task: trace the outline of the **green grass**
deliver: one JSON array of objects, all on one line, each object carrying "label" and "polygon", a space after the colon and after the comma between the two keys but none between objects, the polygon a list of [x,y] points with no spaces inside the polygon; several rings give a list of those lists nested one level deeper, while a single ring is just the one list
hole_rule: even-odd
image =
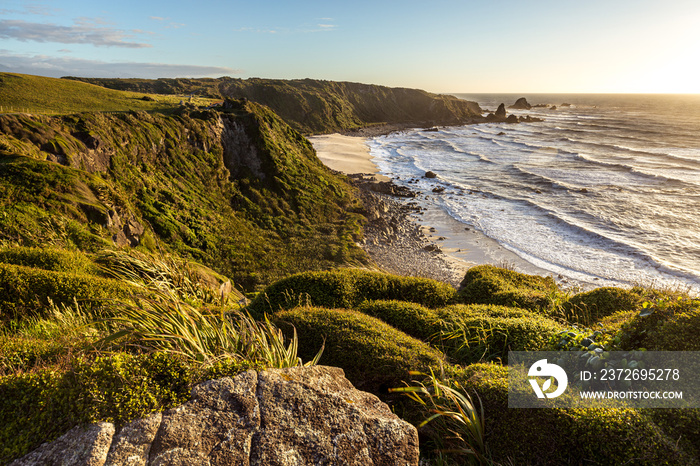
[{"label": "green grass", "polygon": [[[171,112],[179,107],[180,100],[189,101],[186,96],[165,95],[151,96],[155,101],[142,100],[145,94],[107,89],[103,87],[71,80],[7,73],[0,73],[0,113],[20,113],[65,114],[84,112],[122,112],[130,110],[156,112]],[[206,105],[214,100],[197,98],[195,104]]]}]

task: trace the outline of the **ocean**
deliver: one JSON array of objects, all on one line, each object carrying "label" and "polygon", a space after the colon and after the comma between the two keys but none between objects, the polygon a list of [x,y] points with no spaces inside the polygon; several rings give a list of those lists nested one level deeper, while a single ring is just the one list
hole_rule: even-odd
[{"label": "ocean", "polygon": [[[454,94],[460,98],[478,102],[482,108],[494,111],[500,102],[510,106],[520,97],[526,97],[529,103],[555,105],[556,109],[539,107],[528,110],[506,110],[511,113],[542,118],[543,122],[511,124],[484,124],[438,128],[438,132],[415,129],[369,139],[368,143],[373,160],[381,173],[421,193],[421,202],[443,211],[466,226],[477,230],[528,262],[554,275],[597,286],[672,286],[700,294],[700,95],[636,95]],[[439,176],[433,180],[422,176],[430,170]]]}]

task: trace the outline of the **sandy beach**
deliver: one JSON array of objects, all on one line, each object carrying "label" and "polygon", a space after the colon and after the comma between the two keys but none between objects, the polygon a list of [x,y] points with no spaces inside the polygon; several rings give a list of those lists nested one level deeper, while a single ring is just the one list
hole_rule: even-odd
[{"label": "sandy beach", "polygon": [[388,178],[380,174],[371,159],[366,137],[334,134],[309,137],[317,152],[319,159],[330,168],[352,176],[355,183],[362,188],[361,194],[367,206],[369,223],[366,227],[363,248],[381,269],[389,272],[413,276],[422,276],[448,282],[457,287],[468,269],[478,264],[490,264],[511,268],[523,273],[545,275],[550,273],[524,260],[514,253],[504,248],[494,240],[456,220],[444,212],[409,197],[398,197],[385,194],[375,184],[387,183]]},{"label": "sandy beach", "polygon": [[385,180],[389,179],[379,174],[376,166],[372,163],[368,147],[366,143],[366,138],[343,135],[336,133],[335,134],[314,136],[308,138],[313,145],[320,160],[328,167],[346,174],[374,174],[378,179]]}]

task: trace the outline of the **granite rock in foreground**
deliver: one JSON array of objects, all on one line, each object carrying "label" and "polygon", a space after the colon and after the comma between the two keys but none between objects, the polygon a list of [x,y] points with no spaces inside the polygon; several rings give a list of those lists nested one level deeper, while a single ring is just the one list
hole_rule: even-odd
[{"label": "granite rock in foreground", "polygon": [[132,422],[116,432],[112,423],[100,423],[81,428],[75,428],[60,438],[15,461],[10,465],[213,465],[295,465],[318,464],[357,465],[418,465],[418,433],[414,427],[398,418],[374,395],[356,390],[338,368],[315,366],[268,370],[258,373],[251,370],[235,377],[209,381],[194,387],[190,401],[179,407]]}]

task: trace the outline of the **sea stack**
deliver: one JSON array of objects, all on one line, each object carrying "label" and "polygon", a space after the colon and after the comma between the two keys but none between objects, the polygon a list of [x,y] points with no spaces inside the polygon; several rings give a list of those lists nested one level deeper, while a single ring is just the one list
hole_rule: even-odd
[{"label": "sea stack", "polygon": [[506,117],[506,112],[505,105],[502,103],[501,103],[498,108],[495,114],[496,118],[501,119],[505,119]]},{"label": "sea stack", "polygon": [[521,109],[530,110],[532,107],[527,101],[525,97],[522,97],[517,100],[513,105],[509,106],[509,108],[514,109]]}]

